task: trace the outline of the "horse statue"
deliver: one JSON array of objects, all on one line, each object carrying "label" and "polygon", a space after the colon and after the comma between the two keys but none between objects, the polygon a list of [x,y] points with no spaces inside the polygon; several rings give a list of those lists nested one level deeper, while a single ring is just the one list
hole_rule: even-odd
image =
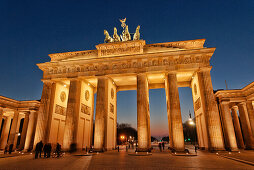
[{"label": "horse statue", "polygon": [[140,40],[140,34],[139,29],[140,31],[140,26],[138,25],[136,29],[136,31],[133,37],[133,40]]},{"label": "horse statue", "polygon": [[113,38],[114,42],[120,42],[121,40],[118,34],[117,35],[117,30],[115,26],[114,28],[114,33]]},{"label": "horse statue", "polygon": [[111,38],[107,30],[104,30],[105,39],[104,40],[105,43],[110,43],[114,41],[113,38]]},{"label": "horse statue", "polygon": [[131,36],[128,29],[128,25],[126,25],[126,26],[122,33],[121,37],[122,41],[127,41],[131,40]]}]

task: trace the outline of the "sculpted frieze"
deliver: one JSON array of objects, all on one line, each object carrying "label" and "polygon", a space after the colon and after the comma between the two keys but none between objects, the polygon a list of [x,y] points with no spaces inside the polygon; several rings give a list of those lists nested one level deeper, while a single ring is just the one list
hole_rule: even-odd
[{"label": "sculpted frieze", "polygon": [[77,65],[53,67],[44,70],[44,74],[46,75],[63,74],[73,73],[84,72],[92,72],[96,74],[99,74],[99,72],[103,72],[107,70],[114,70],[114,73],[116,73],[115,71],[123,69],[132,69],[130,68],[140,69],[149,67],[168,66],[172,67],[179,64],[183,65],[194,64],[201,64],[204,66],[209,66],[209,56],[193,56],[189,55],[185,56],[184,55],[180,55],[180,56],[159,57],[153,58],[138,59],[126,61],[126,60],[115,62],[104,62],[103,64],[99,63]]}]

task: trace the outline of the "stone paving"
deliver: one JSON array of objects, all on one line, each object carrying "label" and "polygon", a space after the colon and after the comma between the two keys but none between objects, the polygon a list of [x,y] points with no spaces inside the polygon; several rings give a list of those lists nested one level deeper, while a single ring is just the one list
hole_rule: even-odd
[{"label": "stone paving", "polygon": [[[152,155],[146,156],[132,156],[128,154],[135,151],[131,149],[127,153],[123,148],[120,152],[114,151],[110,151],[103,153],[96,154],[96,153],[91,156],[76,156],[81,154],[72,155],[66,154],[63,158],[34,159],[33,156],[35,155],[26,155],[13,157],[3,158],[0,159],[0,169],[23,169],[50,169],[63,170],[67,169],[76,170],[74,169],[105,170],[117,169],[138,170],[163,169],[254,169],[254,166],[249,165],[244,163],[222,157],[223,154],[227,155],[228,153],[225,152],[218,155],[215,153],[211,153],[203,151],[199,151],[197,156],[174,156],[167,151],[161,152],[156,148],[152,153]],[[241,153],[233,153],[229,155],[233,157],[235,156],[240,159],[248,159],[248,161],[253,161],[254,155],[254,151],[241,151]]]}]

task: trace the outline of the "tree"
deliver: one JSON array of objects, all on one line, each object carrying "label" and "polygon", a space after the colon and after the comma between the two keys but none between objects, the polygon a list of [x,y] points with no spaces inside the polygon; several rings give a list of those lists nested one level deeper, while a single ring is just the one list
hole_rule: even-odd
[{"label": "tree", "polygon": [[120,136],[125,136],[125,141],[129,141],[128,140],[131,142],[133,141],[134,143],[134,140],[137,140],[137,130],[134,128],[130,126],[132,125],[125,123],[120,123],[122,124],[117,124],[117,143],[120,144],[121,144],[122,141],[121,140]]}]

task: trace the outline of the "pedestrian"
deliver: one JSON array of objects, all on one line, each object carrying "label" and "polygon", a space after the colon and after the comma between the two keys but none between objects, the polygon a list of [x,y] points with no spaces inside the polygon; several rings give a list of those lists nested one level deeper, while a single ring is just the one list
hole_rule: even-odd
[{"label": "pedestrian", "polygon": [[9,149],[9,154],[11,154],[13,149],[13,144],[10,144]]},{"label": "pedestrian", "polygon": [[197,148],[198,148],[195,144],[195,152],[197,155]]},{"label": "pedestrian", "polygon": [[39,141],[36,145],[35,150],[35,159],[37,159],[40,151],[40,144]]},{"label": "pedestrian", "polygon": [[8,150],[8,144],[7,144],[4,149],[4,154],[7,154]]},{"label": "pedestrian", "polygon": [[162,147],[164,151],[165,144],[166,143],[162,142]]},{"label": "pedestrian", "polygon": [[160,152],[162,152],[162,146],[160,142],[159,145]]},{"label": "pedestrian", "polygon": [[45,144],[43,148],[44,156],[45,159],[47,156],[48,148],[48,144]]},{"label": "pedestrian", "polygon": [[43,142],[41,140],[39,143],[39,149],[38,147],[39,151],[39,156],[41,159],[41,154],[43,147]]},{"label": "pedestrian", "polygon": [[[58,143],[57,142],[56,151],[57,157],[60,157],[61,147],[62,146]],[[87,151],[87,146],[86,149]]]},{"label": "pedestrian", "polygon": [[50,143],[48,143],[47,156],[47,158],[50,158],[51,154],[52,147]]}]

